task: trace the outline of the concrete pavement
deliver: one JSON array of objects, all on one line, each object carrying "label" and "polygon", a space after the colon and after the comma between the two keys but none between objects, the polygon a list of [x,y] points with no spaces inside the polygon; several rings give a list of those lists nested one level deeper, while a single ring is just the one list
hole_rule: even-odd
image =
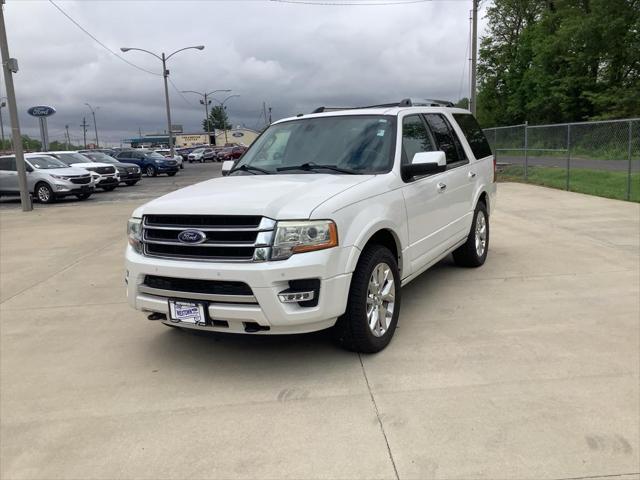
[{"label": "concrete pavement", "polygon": [[324,333],[291,337],[196,337],[148,321],[124,303],[123,258],[126,219],[140,199],[41,207],[28,216],[13,208],[0,211],[0,477],[9,479],[100,478],[228,478],[499,479],[640,478],[640,205],[521,184],[500,184],[498,209],[491,219],[491,243],[488,261],[481,269],[459,269],[447,259],[404,288],[400,325],[390,346],[380,354],[363,357],[336,349]]}]

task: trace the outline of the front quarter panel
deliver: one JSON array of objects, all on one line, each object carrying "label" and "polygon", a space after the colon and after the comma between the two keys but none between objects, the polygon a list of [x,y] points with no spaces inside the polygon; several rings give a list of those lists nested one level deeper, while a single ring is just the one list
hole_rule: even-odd
[{"label": "front quarter panel", "polygon": [[[411,273],[403,269],[403,252],[406,247],[408,235],[405,205],[401,190],[398,186],[399,180],[395,174],[391,173],[377,176],[333,197],[315,209],[312,213],[312,219],[332,219],[337,223],[340,247],[353,247],[345,268],[345,273],[350,273],[355,270],[360,253],[370,238],[378,231],[384,229],[388,230],[394,235],[400,256],[399,263],[403,277]],[[404,268],[408,268],[408,264]]]}]

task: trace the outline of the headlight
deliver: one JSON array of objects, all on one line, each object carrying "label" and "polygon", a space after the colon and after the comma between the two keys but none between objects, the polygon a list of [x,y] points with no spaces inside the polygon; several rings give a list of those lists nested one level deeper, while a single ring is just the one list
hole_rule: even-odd
[{"label": "headlight", "polygon": [[66,180],[68,181],[70,177],[66,176],[59,175],[53,174],[51,174],[51,177],[57,179],[62,180]]},{"label": "headlight", "polygon": [[318,221],[284,221],[278,222],[271,257],[272,260],[281,260],[289,258],[293,254],[330,248],[338,245],[338,238],[336,226],[334,222],[327,220],[322,220]]},{"label": "headlight", "polygon": [[142,220],[139,218],[132,218],[128,219],[127,230],[128,239],[129,243],[137,253],[142,253]]}]

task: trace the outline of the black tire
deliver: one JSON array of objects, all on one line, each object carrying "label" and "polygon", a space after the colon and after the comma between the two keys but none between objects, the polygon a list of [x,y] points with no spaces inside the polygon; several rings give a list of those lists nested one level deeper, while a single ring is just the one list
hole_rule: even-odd
[{"label": "black tire", "polygon": [[89,198],[92,194],[93,193],[85,193],[81,194],[77,194],[76,197],[79,200],[85,200]]},{"label": "black tire", "polygon": [[125,182],[127,186],[133,186],[137,184],[138,182],[138,180],[134,180],[136,181],[129,181]]},{"label": "black tire", "polygon": [[175,176],[177,172],[171,172],[167,173],[168,176],[171,177]]},{"label": "black tire", "polygon": [[157,171],[155,167],[151,165],[149,165],[145,168],[145,172],[148,177],[156,177],[157,175]]},{"label": "black tire", "polygon": [[180,169],[184,169],[184,163],[181,163],[180,165]]},{"label": "black tire", "polygon": [[107,187],[102,187],[102,188],[105,192],[109,192],[115,190],[116,186],[109,186]]},{"label": "black tire", "polygon": [[[474,214],[471,228],[466,242],[460,247],[453,252],[453,257],[455,262],[458,266],[470,268],[478,267],[484,264],[488,253],[489,243],[489,217],[485,203],[481,200],[477,205]],[[483,222],[479,218],[481,215],[484,220],[484,246],[480,255],[476,246],[476,228]]]},{"label": "black tire", "polygon": [[39,182],[35,187],[34,191],[34,195],[40,203],[47,204],[53,203],[56,199],[55,195],[53,191],[49,185],[44,182]]},{"label": "black tire", "polygon": [[[397,325],[400,309],[401,297],[400,286],[401,282],[396,259],[390,250],[380,245],[370,245],[364,249],[359,259],[354,273],[352,277],[347,306],[345,314],[340,317],[333,329],[334,338],[342,347],[355,352],[366,353],[377,353],[386,347],[392,339]],[[369,300],[375,301],[369,294],[370,281],[375,269],[380,265],[387,265],[392,275],[395,288],[395,303],[389,324],[385,332],[378,336],[374,335],[367,318],[367,304]]]}]

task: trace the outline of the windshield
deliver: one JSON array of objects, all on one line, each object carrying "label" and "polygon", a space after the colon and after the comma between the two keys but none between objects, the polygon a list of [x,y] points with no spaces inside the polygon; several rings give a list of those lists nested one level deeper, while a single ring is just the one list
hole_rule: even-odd
[{"label": "windshield", "polygon": [[[359,174],[369,174],[384,173],[391,170],[395,145],[395,117],[379,115],[352,115],[321,117],[295,120],[273,125],[264,132],[249,149],[235,167],[236,169],[245,165],[244,169],[231,174],[247,174],[248,167],[254,167],[273,173],[327,173],[340,174],[340,171],[318,168],[324,165]],[[287,168],[309,164],[312,166],[300,170]],[[254,174],[259,172],[252,170]]]},{"label": "windshield", "polygon": [[92,152],[90,153],[84,153],[83,155],[89,158],[94,161],[99,162],[113,164],[118,162],[116,159],[108,155],[101,152]]},{"label": "windshield", "polygon": [[164,160],[165,158],[164,156],[158,153],[154,152],[149,152],[151,153],[145,153],[145,157],[147,158],[156,159],[160,159]]},{"label": "windshield", "polygon": [[81,163],[92,163],[92,160],[88,158],[81,154],[74,152],[61,152],[53,154],[56,158],[60,159],[60,160],[68,165],[76,164]]},{"label": "windshield", "polygon": [[28,162],[36,169],[48,169],[67,168],[68,165],[57,159],[53,157],[37,156],[39,157],[31,157],[27,158]]},{"label": "windshield", "polygon": [[196,148],[198,149],[194,149],[191,153],[202,153],[204,150],[204,148]]}]

